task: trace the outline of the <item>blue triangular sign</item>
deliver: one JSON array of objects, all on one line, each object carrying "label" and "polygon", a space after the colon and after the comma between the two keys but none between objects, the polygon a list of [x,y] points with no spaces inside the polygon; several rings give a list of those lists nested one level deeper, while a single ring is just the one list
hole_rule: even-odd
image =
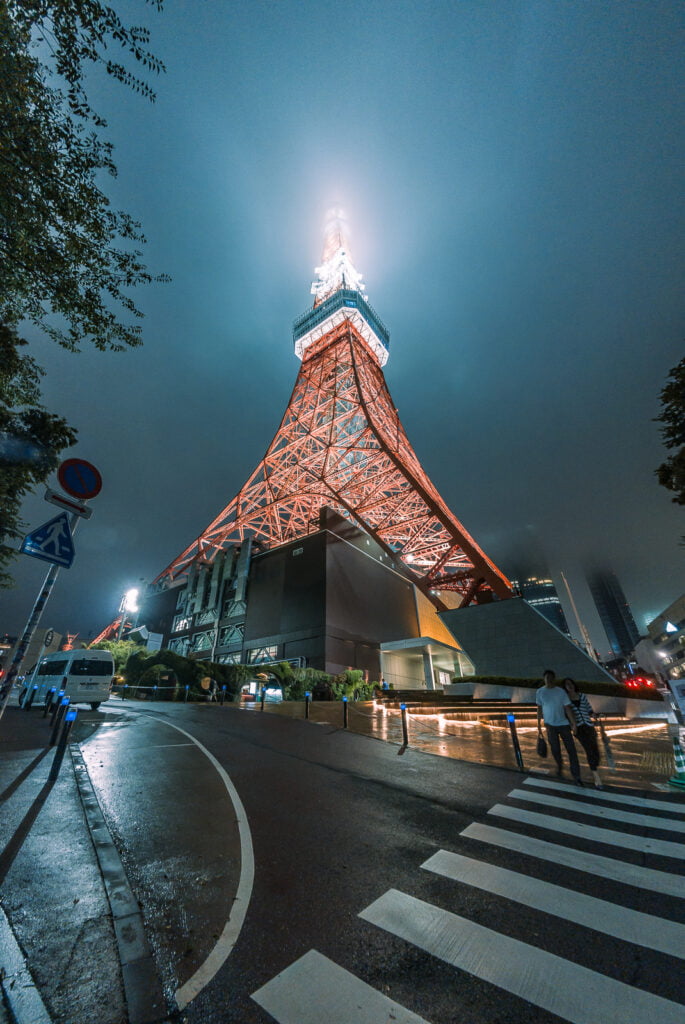
[{"label": "blue triangular sign", "polygon": [[74,557],[74,548],[68,516],[63,512],[33,531],[25,537],[21,547],[21,552],[58,565],[68,569],[72,564]]}]

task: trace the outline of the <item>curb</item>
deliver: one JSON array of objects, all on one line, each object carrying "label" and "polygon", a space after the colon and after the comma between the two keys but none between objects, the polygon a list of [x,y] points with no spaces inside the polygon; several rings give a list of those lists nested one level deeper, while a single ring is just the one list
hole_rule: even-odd
[{"label": "curb", "polygon": [[0,947],[2,951],[3,961],[0,971],[0,988],[15,1024],[52,1024],[52,1020],[36,987],[22,952],[18,944],[3,908],[0,906]]},{"label": "curb", "polygon": [[122,973],[125,998],[128,1012],[129,1024],[154,1024],[168,1018],[162,986],[145,934],[142,913],[128,882],[124,868],[106,823],[78,744],[74,743],[69,747],[78,789],[90,834],[101,871],[112,916]]}]

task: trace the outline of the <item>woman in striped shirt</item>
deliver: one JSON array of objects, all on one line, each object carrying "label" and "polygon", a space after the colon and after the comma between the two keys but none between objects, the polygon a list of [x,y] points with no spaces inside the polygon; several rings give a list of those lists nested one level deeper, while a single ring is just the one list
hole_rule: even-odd
[{"label": "woman in striped shirt", "polygon": [[584,749],[590,770],[593,776],[595,788],[602,789],[602,781],[598,771],[598,767],[600,758],[596,732],[593,722],[594,712],[586,695],[579,691],[573,679],[567,677],[563,681],[563,686],[570,699],[576,723],[575,734]]}]

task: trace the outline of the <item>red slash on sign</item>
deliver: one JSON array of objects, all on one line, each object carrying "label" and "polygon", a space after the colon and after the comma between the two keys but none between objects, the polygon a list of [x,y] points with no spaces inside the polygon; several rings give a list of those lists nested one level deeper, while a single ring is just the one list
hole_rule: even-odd
[{"label": "red slash on sign", "polygon": [[71,496],[84,500],[95,497],[100,492],[102,485],[102,478],[97,468],[87,461],[75,458],[63,461],[58,469],[58,478],[61,486]]}]

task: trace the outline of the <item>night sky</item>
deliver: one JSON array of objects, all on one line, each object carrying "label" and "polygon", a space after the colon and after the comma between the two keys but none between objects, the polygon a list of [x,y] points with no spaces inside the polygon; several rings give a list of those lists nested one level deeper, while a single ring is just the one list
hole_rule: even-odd
[{"label": "night sky", "polygon": [[[654,470],[664,457],[656,416],[660,389],[685,348],[683,2],[401,2],[175,2],[159,15],[141,3],[115,2],[124,19],[152,28],[152,49],[167,65],[154,106],[103,77],[92,77],[88,91],[108,120],[120,176],[104,185],[113,202],[144,223],[147,266],[174,279],[136,292],[144,313],[144,348],[120,354],[69,354],[29,331],[35,357],[45,366],[44,403],[78,428],[80,444],[64,453],[93,461],[105,479],[92,519],[78,527],[74,567],[61,573],[42,624],[88,638],[114,619],[123,590],[162,571],[229,501],[264,453],[283,414],[299,365],[292,351],[291,320],[310,306],[313,269],[320,260],[326,208],[341,203],[349,216],[352,250],[371,302],[392,332],[386,379],[410,440],[429,475],[455,514],[503,570],[541,550],[555,576],[564,570],[597,647],[608,649],[582,575],[584,559],[597,558],[617,571],[640,627],[684,591],[684,514],[657,483]],[[22,555],[14,567],[17,587],[0,595],[0,631],[20,631],[47,566]],[[42,489],[23,506],[31,529],[58,512],[42,500]]]}]

